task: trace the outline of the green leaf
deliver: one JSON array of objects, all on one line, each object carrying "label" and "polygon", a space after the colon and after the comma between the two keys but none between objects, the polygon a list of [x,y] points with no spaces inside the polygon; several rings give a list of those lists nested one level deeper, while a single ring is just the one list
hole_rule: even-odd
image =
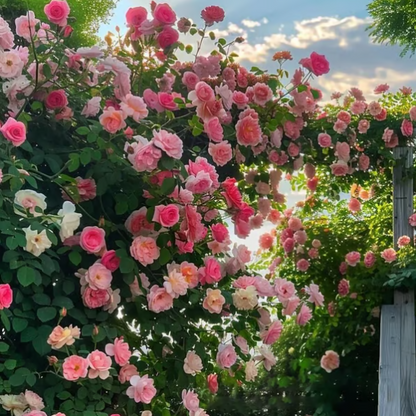
[{"label": "green leaf", "polygon": [[34,295],[33,294],[32,298],[35,303],[39,305],[45,306],[49,306],[51,304],[51,300],[49,296],[43,293],[39,293]]},{"label": "green leaf", "polygon": [[61,392],[56,395],[59,399],[64,400],[66,400],[72,397],[72,394],[68,391],[63,391]]},{"label": "green leaf", "polygon": [[71,251],[69,255],[69,259],[73,265],[77,266],[81,263],[82,259],[82,258],[81,254],[77,251]]},{"label": "green leaf", "polygon": [[24,266],[19,269],[17,273],[17,277],[19,282],[23,287],[27,287],[34,283],[35,279],[35,274],[34,269],[31,268],[27,266]]},{"label": "green leaf", "polygon": [[175,178],[165,178],[163,182],[161,187],[161,191],[163,194],[164,195],[170,195],[174,190],[176,185],[176,181]]},{"label": "green leaf", "polygon": [[9,345],[4,342],[0,342],[0,353],[4,353],[8,351],[9,349]]},{"label": "green leaf", "polygon": [[57,314],[57,312],[56,308],[52,307],[42,307],[37,310],[37,315],[38,317],[42,322],[46,322],[51,320],[55,318]]},{"label": "green leaf", "polygon": [[10,320],[4,311],[5,310],[0,310],[1,322],[2,320],[3,325],[6,330],[6,331],[10,331],[11,327],[10,322]]},{"label": "green leaf", "polygon": [[10,385],[14,387],[17,387],[23,385],[27,377],[20,374],[16,373],[9,378]]},{"label": "green leaf", "polygon": [[68,310],[74,308],[74,304],[72,300],[70,298],[62,296],[59,296],[54,298],[52,304],[61,308],[65,308]]},{"label": "green leaf", "polygon": [[133,259],[129,258],[125,258],[121,260],[120,265],[120,269],[121,273],[126,274],[131,273],[134,269],[135,263]]},{"label": "green leaf", "polygon": [[28,325],[28,321],[25,319],[14,317],[12,320],[12,324],[13,330],[17,333],[21,332],[25,329],[26,329]]},{"label": "green leaf", "polygon": [[88,135],[90,133],[90,129],[88,127],[84,126],[83,126],[76,129],[76,133],[83,136],[86,135]]},{"label": "green leaf", "polygon": [[9,370],[13,370],[16,367],[17,361],[13,359],[9,359],[7,360],[6,360],[4,364],[5,368]]},{"label": "green leaf", "polygon": [[38,336],[32,341],[32,345],[34,349],[39,355],[43,356],[47,354],[51,351],[51,348],[49,344],[47,344],[47,340],[49,336],[53,329],[51,326],[43,325],[38,330]]},{"label": "green leaf", "polygon": [[170,250],[165,247],[163,247],[160,251],[160,256],[158,260],[162,266],[166,264],[171,260],[172,256]]},{"label": "green leaf", "polygon": [[21,334],[20,339],[22,343],[29,342],[36,338],[38,335],[36,328],[32,327],[27,327]]},{"label": "green leaf", "polygon": [[33,373],[31,374],[29,374],[26,379],[26,383],[30,386],[33,387],[36,383],[37,379],[35,374]]}]

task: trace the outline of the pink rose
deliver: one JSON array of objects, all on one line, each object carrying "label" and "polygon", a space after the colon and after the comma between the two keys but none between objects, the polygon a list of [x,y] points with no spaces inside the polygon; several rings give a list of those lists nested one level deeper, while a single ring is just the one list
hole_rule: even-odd
[{"label": "pink rose", "polygon": [[298,156],[300,152],[300,147],[294,143],[290,143],[288,147],[287,151],[289,155],[289,156],[294,157]]},{"label": "pink rose", "polygon": [[217,6],[209,6],[202,10],[201,15],[202,18],[208,26],[212,26],[214,23],[218,23],[223,21],[225,16],[225,12],[224,11],[221,7]]},{"label": "pink rose", "polygon": [[134,365],[130,364],[126,364],[121,368],[118,376],[118,380],[123,384],[129,381],[133,376],[138,375],[139,375],[137,369]]},{"label": "pink rose", "polygon": [[147,10],[143,7],[135,7],[133,8],[129,8],[126,14],[126,21],[128,26],[133,26],[137,27],[141,25],[147,18]]},{"label": "pink rose", "polygon": [[207,135],[209,139],[215,142],[221,142],[223,139],[224,134],[223,132],[223,128],[218,118],[219,117],[213,117],[208,120],[204,120],[204,130]]},{"label": "pink rose", "polygon": [[110,250],[105,252],[101,259],[101,263],[111,272],[115,272],[119,267],[120,263],[120,259],[117,255],[115,251],[116,250]]},{"label": "pink rose", "polygon": [[165,26],[162,31],[158,34],[157,39],[159,46],[163,49],[167,48],[175,43],[179,40],[179,32],[171,27],[169,26]]},{"label": "pink rose", "polygon": [[107,379],[110,375],[109,370],[111,366],[111,358],[99,350],[95,350],[88,355],[87,360],[89,367],[88,378],[93,379],[98,377],[103,380]]},{"label": "pink rose", "polygon": [[303,230],[299,230],[295,232],[293,237],[294,237],[295,242],[301,245],[304,245],[307,240],[307,235],[305,231]]},{"label": "pink rose", "polygon": [[176,19],[176,15],[175,13],[169,5],[169,4],[165,3],[161,3],[157,5],[153,11],[153,15],[157,22],[158,22],[163,25],[172,25],[175,23]]},{"label": "pink rose", "polygon": [[339,282],[338,287],[338,294],[342,297],[344,297],[348,295],[350,286],[349,283],[349,281],[345,279],[343,279]]},{"label": "pink rose", "polygon": [[170,133],[164,130],[160,130],[159,132],[153,131],[153,145],[162,150],[169,156],[176,159],[181,159],[183,152],[183,142],[176,134]]},{"label": "pink rose", "polygon": [[279,301],[283,303],[291,298],[295,295],[296,291],[294,284],[284,279],[278,278],[280,279],[276,279],[274,288],[277,298],[278,296]]},{"label": "pink rose", "polygon": [[349,266],[355,267],[360,261],[361,257],[361,254],[358,252],[354,251],[349,253],[345,256],[345,260]]},{"label": "pink rose", "polygon": [[302,326],[306,325],[307,321],[308,323],[312,317],[312,312],[310,308],[304,304],[303,304],[296,318],[296,321],[298,325]]},{"label": "pink rose", "polygon": [[132,354],[129,348],[128,343],[124,342],[123,336],[119,338],[115,338],[114,344],[107,344],[105,348],[106,354],[110,356],[114,356],[116,363],[122,367],[128,364],[130,358]]},{"label": "pink rose", "polygon": [[412,227],[416,227],[416,213],[412,214],[409,218],[409,223]]},{"label": "pink rose", "polygon": [[110,299],[110,295],[108,291],[103,289],[95,290],[89,287],[86,287],[82,294],[83,301],[84,305],[90,309],[94,309],[102,307],[108,303]]},{"label": "pink rose", "polygon": [[189,374],[194,376],[202,371],[203,367],[202,361],[200,357],[193,351],[188,351],[184,361],[183,369],[186,374]]},{"label": "pink rose", "polygon": [[146,105],[150,108],[155,110],[158,112],[163,112],[164,108],[160,105],[158,94],[155,93],[155,92],[148,88],[149,89],[144,90],[143,94],[143,98],[145,101]]},{"label": "pink rose", "polygon": [[102,114],[99,118],[100,123],[106,131],[112,134],[116,133],[120,130],[125,128],[126,124],[125,120],[126,116],[123,111],[115,110],[114,107],[110,107],[105,109]]},{"label": "pink rose", "polygon": [[346,111],[343,110],[339,112],[337,116],[337,119],[343,121],[346,125],[350,124],[351,120],[351,115]]},{"label": "pink rose", "polygon": [[308,287],[306,287],[306,293],[308,293],[310,297],[309,296],[308,302],[314,303],[317,306],[323,306],[324,298],[322,294],[319,290],[319,286],[315,284],[312,284]]},{"label": "pink rose", "polygon": [[123,99],[120,105],[123,112],[128,116],[133,118],[136,122],[140,122],[140,121],[148,116],[148,110],[143,98],[129,94],[127,94]]},{"label": "pink rose", "polygon": [[253,90],[253,101],[257,104],[261,106],[265,106],[265,104],[273,98],[273,93],[270,87],[263,83],[259,83],[259,82],[254,85]]},{"label": "pink rose", "polygon": [[28,11],[26,15],[21,16],[15,19],[16,33],[17,35],[22,37],[29,42],[31,41],[31,37],[35,36],[36,31],[35,26],[40,22],[38,18],[37,20],[33,11]]},{"label": "pink rose", "polygon": [[100,109],[101,97],[94,97],[87,101],[87,102],[83,108],[81,115],[83,115],[86,117],[93,117],[97,115],[99,113]]},{"label": "pink rose", "polygon": [[344,176],[349,172],[349,168],[348,164],[344,161],[342,160],[340,160],[335,163],[331,165],[330,166],[331,170],[333,175],[338,176]]},{"label": "pink rose", "polygon": [[279,339],[283,329],[282,323],[278,320],[276,320],[269,326],[267,330],[264,330],[260,332],[260,338],[262,339],[263,343],[267,345],[271,345],[273,344]]},{"label": "pink rose", "polygon": [[227,227],[220,223],[211,226],[211,230],[213,238],[217,241],[221,243],[228,239],[229,237],[229,232],[227,228]]},{"label": "pink rose", "polygon": [[125,223],[126,228],[132,235],[137,236],[141,234],[145,235],[154,229],[154,224],[149,223],[146,218],[147,208],[143,207],[139,210],[133,211],[127,219]]},{"label": "pink rose", "polygon": [[178,206],[173,204],[166,205],[168,206],[159,205],[155,207],[155,213],[154,211],[153,221],[160,223],[164,227],[172,227],[179,222],[179,210]]},{"label": "pink rose", "polygon": [[64,90],[60,89],[61,90],[56,90],[49,93],[46,99],[45,103],[47,108],[53,110],[60,109],[66,107],[68,104],[68,100],[66,94]]},{"label": "pink rose", "polygon": [[368,112],[374,117],[378,115],[382,112],[382,108],[380,104],[378,102],[374,101],[368,105]]},{"label": "pink rose", "polygon": [[377,94],[381,94],[387,92],[389,89],[390,88],[388,84],[384,83],[386,84],[381,84],[379,85],[374,89],[374,93]]},{"label": "pink rose", "polygon": [[147,171],[150,172],[157,168],[158,162],[162,158],[162,154],[161,150],[154,146],[152,142],[147,143],[149,144],[138,144],[133,151],[133,155],[129,154],[128,159],[132,164],[134,168],[139,172]]},{"label": "pink rose", "polygon": [[182,80],[183,84],[187,87],[188,90],[193,90],[197,87],[196,86],[200,81],[199,77],[193,72],[191,71],[186,71],[183,75]]},{"label": "pink rose", "polygon": [[416,106],[413,106],[409,111],[410,118],[412,121],[416,120]]},{"label": "pink rose", "polygon": [[347,272],[348,266],[347,262],[344,261],[343,263],[342,261],[339,267],[339,271],[341,275],[345,275]]},{"label": "pink rose", "polygon": [[62,366],[63,374],[64,378],[69,381],[76,381],[80,378],[86,378],[88,371],[88,361],[82,357],[75,355],[73,355],[66,358],[65,359]]},{"label": "pink rose", "polygon": [[223,306],[225,303],[225,299],[222,295],[220,290],[218,289],[212,290],[214,289],[209,288],[208,290],[207,288],[207,294],[203,302],[203,308],[207,310],[212,314],[220,314],[222,311]]},{"label": "pink rose", "polygon": [[10,28],[9,24],[4,19],[0,17],[0,46],[3,50],[5,49],[9,49],[13,48],[14,44],[14,35]]},{"label": "pink rose", "polygon": [[297,262],[296,266],[298,270],[302,272],[306,272],[309,269],[310,265],[309,261],[305,259],[301,259]]},{"label": "pink rose", "polygon": [[90,253],[99,253],[105,246],[105,231],[99,227],[93,226],[85,227],[81,233],[80,240],[80,244],[81,248]]},{"label": "pink rose", "polygon": [[413,135],[413,125],[412,121],[408,120],[409,119],[404,119],[401,126],[401,131],[404,136],[408,137],[412,137]]},{"label": "pink rose", "polygon": [[153,312],[158,313],[171,309],[173,306],[173,297],[166,291],[165,287],[159,287],[155,285],[151,287],[150,291],[147,296],[148,306],[149,310]]},{"label": "pink rose", "polygon": [[133,399],[137,403],[143,402],[141,403],[149,404],[155,396],[157,392],[154,386],[154,381],[146,375],[142,377],[136,375],[131,377],[130,382],[131,386],[127,389],[126,393],[129,398]]},{"label": "pink rose", "polygon": [[110,288],[112,277],[111,271],[106,268],[103,264],[97,262],[90,267],[85,275],[85,279],[91,289],[96,290],[106,290]]},{"label": "pink rose", "polygon": [[215,94],[212,88],[205,82],[202,81],[197,83],[195,87],[195,91],[194,91],[189,94],[189,99],[194,102],[192,104],[196,105],[209,102],[215,100]]},{"label": "pink rose", "polygon": [[391,248],[385,250],[381,253],[381,257],[388,263],[391,263],[395,261],[397,258],[397,254],[395,250]]},{"label": "pink rose", "polygon": [[230,368],[236,363],[237,357],[234,346],[230,344],[221,344],[219,347],[218,353],[217,354],[216,361],[220,368]]},{"label": "pink rose", "polygon": [[315,52],[312,52],[309,59],[310,59],[310,63],[311,71],[317,76],[319,76],[328,73],[330,69],[329,67],[329,63],[325,57],[324,55],[321,55]]},{"label": "pink rose", "polygon": [[194,392],[190,390],[190,391],[183,390],[182,393],[182,402],[185,408],[190,412],[196,412],[199,408],[199,402],[198,395]]},{"label": "pink rose", "polygon": [[223,142],[216,144],[209,143],[208,153],[212,156],[214,163],[218,165],[219,166],[225,166],[232,158],[233,153],[232,148],[229,142],[227,141],[223,141]]},{"label": "pink rose", "polygon": [[364,264],[366,268],[372,268],[376,261],[376,257],[374,253],[372,252],[368,252],[365,254],[364,263]]},{"label": "pink rose", "polygon": [[70,8],[66,0],[53,0],[44,7],[44,11],[49,21],[62,27],[67,25],[67,19],[70,12]]},{"label": "pink rose", "polygon": [[374,116],[375,119],[379,121],[384,121],[387,117],[387,110],[384,108],[383,107],[381,111],[378,115]]},{"label": "pink rose", "polygon": [[237,122],[236,127],[236,131],[237,141],[239,145],[246,146],[255,146],[260,143],[262,136],[262,132],[258,120],[250,116],[247,116]]},{"label": "pink rose", "polygon": [[295,232],[303,228],[302,222],[299,218],[293,217],[289,219],[288,224],[289,229]]},{"label": "pink rose", "polygon": [[348,208],[352,213],[356,213],[360,211],[361,209],[361,204],[359,200],[355,198],[351,198],[351,199],[348,204]]},{"label": "pink rose", "polygon": [[334,124],[333,128],[334,130],[335,131],[340,134],[344,132],[347,128],[348,126],[345,122],[341,120],[337,120]]},{"label": "pink rose", "polygon": [[76,180],[76,184],[78,192],[80,199],[81,202],[91,200],[95,198],[96,196],[96,183],[94,179],[82,179],[81,177],[77,177]]},{"label": "pink rose", "polygon": [[332,143],[332,139],[330,135],[326,133],[320,133],[318,136],[318,144],[323,148],[330,147]]},{"label": "pink rose", "polygon": [[180,94],[179,93],[177,97],[175,93],[172,94],[167,92],[160,92],[159,91],[158,96],[159,103],[163,109],[171,111],[175,111],[178,110],[178,105],[174,101],[175,98],[180,98]]},{"label": "pink rose", "polygon": [[217,374],[209,374],[207,377],[207,379],[208,387],[211,392],[211,393],[216,394],[218,391],[218,378]]},{"label": "pink rose", "polygon": [[4,138],[10,142],[13,146],[17,147],[21,145],[25,142],[26,138],[26,127],[24,123],[15,120],[14,118],[10,117],[0,128],[0,132],[3,134]]},{"label": "pink rose", "polygon": [[359,169],[363,171],[364,171],[368,170],[370,162],[370,160],[368,156],[364,154],[361,154],[359,158]]},{"label": "pink rose", "polygon": [[[363,101],[354,101],[351,105],[350,110],[353,114],[358,115],[364,113],[367,107],[367,104]],[[363,121],[362,119],[361,121]]]},{"label": "pink rose", "polygon": [[207,172],[199,171],[196,176],[192,175],[188,176],[186,180],[186,189],[194,194],[202,194],[207,192],[211,189],[212,185],[212,181],[209,174]]},{"label": "pink rose", "polygon": [[144,266],[151,264],[160,257],[160,250],[156,243],[155,239],[151,237],[139,236],[134,239],[130,248],[130,252],[132,256]]},{"label": "pink rose", "polygon": [[9,284],[0,284],[0,310],[7,308],[9,308],[13,300],[13,293],[11,288]]},{"label": "pink rose", "polygon": [[288,299],[283,302],[284,308],[281,313],[285,316],[292,316],[295,311],[299,305],[300,304],[300,300],[299,297],[295,296],[292,297]]},{"label": "pink rose", "polygon": [[212,284],[218,282],[222,279],[221,267],[217,260],[213,257],[206,257],[204,260],[204,267],[201,267],[198,272],[199,276],[199,280],[202,285],[208,284]]},{"label": "pink rose", "polygon": [[335,352],[331,350],[326,352],[325,354],[321,359],[320,365],[326,372],[331,373],[331,372],[339,367],[340,363],[339,355]]},{"label": "pink rose", "polygon": [[232,100],[235,105],[236,103],[237,108],[241,110],[245,108],[246,108],[247,104],[248,104],[249,100],[247,96],[244,92],[238,91],[234,91],[232,96]]}]

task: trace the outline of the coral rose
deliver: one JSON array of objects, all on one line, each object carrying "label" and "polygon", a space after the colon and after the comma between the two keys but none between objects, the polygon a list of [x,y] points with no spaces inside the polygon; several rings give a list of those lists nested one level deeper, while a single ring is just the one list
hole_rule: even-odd
[{"label": "coral rose", "polygon": [[160,250],[156,243],[155,239],[150,237],[139,236],[134,239],[132,244],[130,248],[130,252],[133,258],[140,262],[142,265],[146,266],[152,263],[159,258],[160,254]]},{"label": "coral rose", "polygon": [[320,365],[326,372],[331,373],[331,372],[339,367],[340,363],[339,355],[335,352],[331,350],[330,351],[326,351],[324,356],[321,359]]},{"label": "coral rose", "polygon": [[73,355],[66,358],[63,363],[62,367],[63,373],[64,378],[69,381],[76,381],[80,378],[86,378],[88,371],[88,362],[86,359],[76,355]]}]

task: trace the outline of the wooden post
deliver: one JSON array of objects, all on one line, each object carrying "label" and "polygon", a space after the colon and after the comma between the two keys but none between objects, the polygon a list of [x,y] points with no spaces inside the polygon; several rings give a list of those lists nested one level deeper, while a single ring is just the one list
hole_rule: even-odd
[{"label": "wooden post", "polygon": [[[416,369],[415,318],[414,291],[403,293],[395,290],[394,299],[395,306],[382,305],[381,322],[379,400],[378,416],[416,416]],[[407,235],[413,239],[414,232],[408,221],[409,216],[413,214],[413,177],[406,174],[406,168],[413,167],[413,149],[409,147],[394,148],[394,158],[398,161],[393,171],[393,209],[394,245],[397,249],[397,241],[400,236]]]}]

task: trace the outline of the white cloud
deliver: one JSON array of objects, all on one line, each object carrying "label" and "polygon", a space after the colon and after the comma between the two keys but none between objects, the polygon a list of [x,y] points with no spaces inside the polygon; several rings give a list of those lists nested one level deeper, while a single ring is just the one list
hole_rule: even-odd
[{"label": "white cloud", "polygon": [[257,21],[250,20],[248,19],[243,19],[241,23],[248,28],[252,28],[261,26],[261,22]]},{"label": "white cloud", "polygon": [[235,35],[242,36],[247,39],[247,31],[243,28],[234,23],[229,23],[226,29],[220,30],[222,29],[215,29],[211,31],[215,33],[215,34],[217,38],[220,37],[226,37],[231,35]]}]

